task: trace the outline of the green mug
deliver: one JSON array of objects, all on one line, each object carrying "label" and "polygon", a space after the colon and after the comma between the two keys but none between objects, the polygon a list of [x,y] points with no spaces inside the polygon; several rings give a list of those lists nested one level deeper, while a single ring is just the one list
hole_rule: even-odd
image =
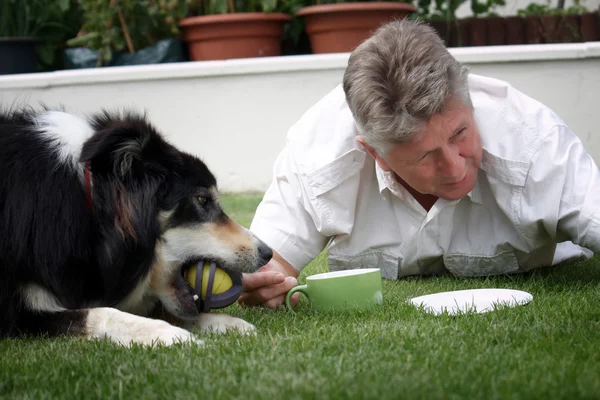
[{"label": "green mug", "polygon": [[306,278],[306,284],[294,287],[286,295],[285,303],[288,309],[292,310],[290,299],[293,293],[300,292],[307,296],[313,309],[321,310],[344,309],[365,309],[382,302],[383,297],[381,271],[377,268],[365,268],[330,272],[313,275]]}]

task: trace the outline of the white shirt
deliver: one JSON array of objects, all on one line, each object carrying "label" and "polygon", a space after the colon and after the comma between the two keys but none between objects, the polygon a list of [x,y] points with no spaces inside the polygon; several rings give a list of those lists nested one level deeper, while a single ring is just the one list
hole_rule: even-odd
[{"label": "white shirt", "polygon": [[547,107],[521,93],[505,82],[470,74],[469,85],[476,120],[482,139],[483,155],[476,185],[464,198],[454,201],[439,199],[428,212],[403,187],[381,169],[356,140],[357,130],[342,89],[338,87],[305,113],[289,131],[285,147],[276,160],[273,180],[257,210],[250,229],[299,271],[328,245],[329,270],[378,266],[385,278],[396,279],[404,276],[448,272],[460,276],[480,276],[519,272],[578,258],[588,258],[600,250],[600,176],[597,166],[576,135]]}]

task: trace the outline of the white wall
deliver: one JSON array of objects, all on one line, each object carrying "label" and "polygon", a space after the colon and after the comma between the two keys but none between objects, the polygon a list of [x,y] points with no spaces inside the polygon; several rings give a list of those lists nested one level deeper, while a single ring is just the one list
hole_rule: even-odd
[{"label": "white wall", "polygon": [[[88,112],[103,108],[129,107],[147,111],[149,118],[176,145],[203,158],[216,175],[222,191],[265,190],[270,181],[272,164],[283,145],[287,130],[307,109],[340,82],[347,60],[348,54],[318,55],[123,67],[8,76],[0,76],[0,104],[4,108],[16,102],[62,104],[73,110]],[[456,58],[470,65],[473,72],[507,80],[523,91],[552,107],[581,137],[596,160],[600,160],[600,43],[459,48],[451,49]]]}]

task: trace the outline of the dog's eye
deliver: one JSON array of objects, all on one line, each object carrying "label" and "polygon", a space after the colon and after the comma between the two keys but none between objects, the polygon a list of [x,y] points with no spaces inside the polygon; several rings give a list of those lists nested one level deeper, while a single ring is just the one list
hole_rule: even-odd
[{"label": "dog's eye", "polygon": [[205,206],[207,202],[207,198],[202,196],[198,196],[197,198],[199,205],[203,207]]}]

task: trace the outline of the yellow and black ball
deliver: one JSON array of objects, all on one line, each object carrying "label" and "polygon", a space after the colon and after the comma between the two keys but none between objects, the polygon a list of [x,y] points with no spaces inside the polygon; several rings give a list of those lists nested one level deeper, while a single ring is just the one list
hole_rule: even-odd
[{"label": "yellow and black ball", "polygon": [[234,303],[240,297],[242,290],[242,273],[229,273],[218,267],[215,262],[205,261],[190,266],[185,272],[184,276],[194,290],[196,305],[200,312],[208,312],[212,309],[224,308]]}]

